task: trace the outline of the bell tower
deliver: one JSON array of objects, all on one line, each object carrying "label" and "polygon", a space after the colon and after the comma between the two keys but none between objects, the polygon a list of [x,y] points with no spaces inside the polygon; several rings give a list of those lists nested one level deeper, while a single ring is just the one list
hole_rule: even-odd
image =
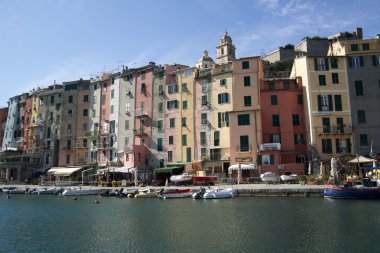
[{"label": "bell tower", "polygon": [[220,44],[216,47],[217,49],[217,64],[225,64],[235,59],[235,52],[236,48],[235,47],[232,43],[232,39],[231,38],[226,31],[224,35],[221,37]]}]

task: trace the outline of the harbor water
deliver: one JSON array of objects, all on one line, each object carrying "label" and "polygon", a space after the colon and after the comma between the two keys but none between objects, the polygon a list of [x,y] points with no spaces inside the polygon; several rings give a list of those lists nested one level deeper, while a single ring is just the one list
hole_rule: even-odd
[{"label": "harbor water", "polygon": [[79,197],[76,201],[69,197],[18,195],[12,195],[10,199],[6,199],[4,194],[0,195],[0,252],[380,252],[379,240],[380,228],[380,202],[368,200],[331,200],[320,198],[241,197],[232,199],[212,200],[172,199],[173,200],[112,198],[98,197],[100,204],[94,204],[95,197]]}]

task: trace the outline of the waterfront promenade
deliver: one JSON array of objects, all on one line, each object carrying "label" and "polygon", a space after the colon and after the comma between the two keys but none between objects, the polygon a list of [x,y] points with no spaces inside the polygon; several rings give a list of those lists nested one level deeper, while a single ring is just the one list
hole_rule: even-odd
[{"label": "waterfront promenade", "polygon": [[[211,186],[211,188],[218,188],[220,189],[233,188],[237,189],[238,196],[288,196],[301,197],[322,197],[324,188],[329,187],[325,185],[312,185],[290,184],[238,184],[228,185],[224,184],[220,185]],[[92,188],[109,189],[109,190],[122,188],[123,187],[111,187],[89,186],[66,186],[65,188],[80,188],[85,189]],[[1,184],[0,188],[7,187],[19,187],[38,188],[43,186],[36,185],[14,184]],[[156,190],[158,190],[164,186],[152,186],[136,187],[132,186],[130,187],[125,187],[123,188],[137,189],[143,189],[150,188]],[[190,188],[196,190],[202,186],[169,186],[163,188]]]}]

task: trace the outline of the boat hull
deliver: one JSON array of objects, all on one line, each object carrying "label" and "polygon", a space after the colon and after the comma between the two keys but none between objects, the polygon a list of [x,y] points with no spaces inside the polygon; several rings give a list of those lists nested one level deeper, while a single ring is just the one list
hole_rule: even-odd
[{"label": "boat hull", "polygon": [[365,187],[361,188],[349,187],[343,187],[333,186],[324,189],[324,197],[326,198],[355,199],[380,199],[380,188],[376,187]]},{"label": "boat hull", "polygon": [[105,190],[99,189],[77,189],[73,190],[67,190],[63,191],[62,196],[73,196],[90,195],[97,195],[104,191]]},{"label": "boat hull", "polygon": [[192,194],[192,190],[190,189],[185,189],[183,190],[172,190],[161,193],[159,193],[158,197],[160,198],[167,199],[182,198],[186,198],[191,196]]},{"label": "boat hull", "polygon": [[209,184],[210,185],[215,183],[215,180],[216,182],[218,178],[216,177],[198,176],[194,176],[193,178],[194,184],[207,184],[205,185]]},{"label": "boat hull", "polygon": [[205,192],[202,198],[205,199],[218,199],[231,198],[235,197],[236,191],[236,189],[224,189],[226,190],[216,191],[215,190],[207,191]]}]

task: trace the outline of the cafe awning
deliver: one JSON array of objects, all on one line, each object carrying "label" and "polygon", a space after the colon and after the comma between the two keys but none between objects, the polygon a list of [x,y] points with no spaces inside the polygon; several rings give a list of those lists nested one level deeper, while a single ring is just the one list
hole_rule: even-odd
[{"label": "cafe awning", "polygon": [[[254,164],[240,164],[241,171],[242,170],[252,170],[256,169],[256,165]],[[231,165],[228,169],[230,171],[234,170],[238,170],[239,168],[239,164],[233,164],[235,165]]]},{"label": "cafe awning", "polygon": [[52,174],[56,176],[69,176],[75,172],[83,168],[81,167],[53,167],[47,171],[47,173]]},{"label": "cafe awning", "polygon": [[154,173],[158,174],[159,173],[170,173],[174,172],[172,171],[176,169],[180,169],[183,167],[174,166],[170,166],[172,167],[167,167],[155,169],[154,172]]},{"label": "cafe awning", "polygon": [[353,159],[348,162],[349,163],[365,163],[376,162],[376,160],[374,159],[368,158],[363,156],[359,156],[359,157]]}]

